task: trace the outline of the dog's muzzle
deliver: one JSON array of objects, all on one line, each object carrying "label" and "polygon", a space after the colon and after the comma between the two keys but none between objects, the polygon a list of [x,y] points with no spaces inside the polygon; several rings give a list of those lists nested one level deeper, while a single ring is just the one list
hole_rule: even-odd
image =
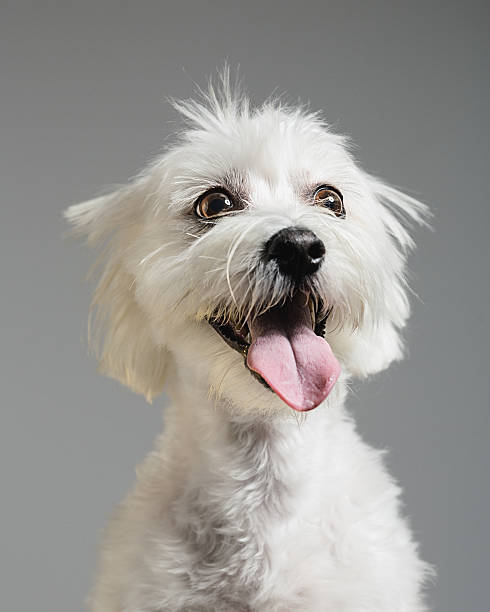
[{"label": "dog's muzzle", "polygon": [[295,410],[306,411],[316,407],[326,398],[340,374],[340,366],[324,336],[326,321],[331,310],[313,292],[308,279],[318,271],[323,262],[325,254],[324,244],[312,231],[299,227],[287,227],[274,234],[264,245],[261,255],[263,261],[274,275],[286,277],[290,282],[291,291],[281,301],[270,306],[267,310],[257,313],[249,312],[246,318],[235,323],[231,320],[224,322],[212,316],[207,320],[229,346],[243,354],[246,365],[250,371]]}]

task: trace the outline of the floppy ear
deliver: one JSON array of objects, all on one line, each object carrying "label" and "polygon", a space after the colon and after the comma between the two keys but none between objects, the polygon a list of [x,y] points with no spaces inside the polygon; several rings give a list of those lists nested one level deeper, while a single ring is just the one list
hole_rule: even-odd
[{"label": "floppy ear", "polygon": [[77,235],[86,236],[88,244],[102,247],[94,269],[98,271],[98,282],[92,301],[89,322],[89,344],[96,354],[101,372],[123,383],[133,390],[144,395],[149,402],[163,390],[166,358],[165,347],[156,344],[152,336],[148,318],[135,299],[135,279],[128,266],[128,250],[140,228],[144,195],[141,185],[133,185],[110,194],[71,207],[66,211],[65,216]]},{"label": "floppy ear", "polygon": [[362,326],[348,334],[343,334],[335,339],[335,348],[352,375],[363,378],[384,370],[394,361],[402,359],[403,355],[403,340],[401,336],[401,329],[403,325],[397,326],[386,316],[376,321],[365,313],[365,320]]},{"label": "floppy ear", "polygon": [[387,235],[388,252],[384,254],[386,262],[384,276],[382,295],[376,311],[372,311],[366,305],[363,321],[359,328],[347,335],[341,334],[336,340],[336,349],[343,358],[350,372],[355,376],[364,377],[384,370],[394,361],[402,359],[404,352],[404,344],[401,332],[404,327],[410,313],[408,294],[409,290],[405,275],[406,257],[415,245],[409,233],[410,228],[415,224],[428,225],[427,221],[430,216],[429,209],[422,203],[375,178],[367,175],[368,184],[381,212],[381,220]]}]

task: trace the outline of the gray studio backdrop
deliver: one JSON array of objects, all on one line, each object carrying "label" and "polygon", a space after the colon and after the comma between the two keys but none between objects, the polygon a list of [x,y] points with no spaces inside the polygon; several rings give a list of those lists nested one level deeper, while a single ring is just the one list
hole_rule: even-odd
[{"label": "gray studio backdrop", "polygon": [[414,313],[408,328],[409,355],[407,360],[367,383],[356,385],[349,402],[363,435],[375,446],[389,448],[389,467],[404,486],[406,505],[424,557],[438,567],[438,581],[430,591],[434,609],[443,612],[487,612],[489,603],[489,373],[488,130],[488,6],[486,2],[294,1],[67,2],[3,3],[0,16],[1,330],[2,363],[1,460],[1,609],[6,611],[80,612],[92,578],[100,529],[135,477],[134,467],[150,448],[160,427],[164,397],[150,407],[144,400],[96,373],[96,363],[86,355],[85,331],[90,288],[82,282],[92,257],[82,246],[63,239],[62,210],[134,175],[178,126],[178,118],[164,100],[165,96],[186,97],[226,60],[240,68],[252,96],[260,101],[274,90],[324,109],[331,124],[355,138],[357,155],[364,167],[429,202],[435,214],[434,231],[417,230],[418,250],[411,259]]}]

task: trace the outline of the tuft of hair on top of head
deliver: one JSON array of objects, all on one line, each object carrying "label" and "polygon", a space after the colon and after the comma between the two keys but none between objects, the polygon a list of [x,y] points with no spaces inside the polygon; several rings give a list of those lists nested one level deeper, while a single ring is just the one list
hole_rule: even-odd
[{"label": "tuft of hair on top of head", "polygon": [[229,65],[225,63],[222,69],[218,71],[217,77],[209,77],[206,89],[195,83],[196,97],[180,100],[169,98],[170,104],[185,118],[190,128],[205,129],[215,128],[226,122],[235,122],[241,118],[250,116],[251,110],[249,97],[244,88],[242,80],[239,74],[239,69],[234,70],[234,77]]},{"label": "tuft of hair on top of head", "polygon": [[[312,111],[308,104],[298,99],[294,103],[288,100],[286,94],[273,93],[260,104],[254,104],[250,95],[245,88],[238,67],[232,70],[226,62],[223,67],[213,76],[209,77],[205,88],[201,87],[198,83],[194,83],[195,93],[194,97],[183,99],[168,98],[169,103],[183,118],[188,131],[183,131],[182,138],[185,140],[197,131],[221,131],[224,125],[229,129],[243,120],[251,119],[256,115],[267,113],[279,120],[286,115],[291,123],[307,119],[313,125],[320,129],[326,129],[330,131],[331,127],[325,120],[321,111]],[[336,139],[346,147],[350,147],[350,139],[343,135],[331,133],[331,137]]]}]

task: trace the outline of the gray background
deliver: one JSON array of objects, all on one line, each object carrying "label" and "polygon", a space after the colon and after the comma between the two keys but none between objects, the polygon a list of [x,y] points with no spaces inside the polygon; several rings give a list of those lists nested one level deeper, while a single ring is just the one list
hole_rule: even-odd
[{"label": "gray background", "polygon": [[161,425],[162,399],[150,408],[144,400],[97,374],[94,360],[86,356],[84,335],[90,288],[82,282],[92,257],[83,247],[63,239],[62,209],[134,174],[177,127],[177,118],[163,97],[185,97],[227,58],[232,65],[239,63],[249,89],[258,101],[276,89],[325,110],[330,123],[354,137],[362,165],[428,202],[435,213],[434,231],[417,231],[418,250],[411,259],[412,285],[419,296],[408,329],[409,359],[368,383],[357,386],[349,401],[364,435],[374,445],[390,448],[389,467],[404,485],[406,506],[425,558],[438,567],[439,578],[430,594],[435,610],[485,612],[489,604],[489,372],[488,131],[488,11],[486,2],[291,2],[88,2],[2,4],[0,17],[1,329],[1,502],[2,610],[78,611],[91,583],[99,533],[115,503],[120,500],[134,478],[134,467],[149,449]]}]

